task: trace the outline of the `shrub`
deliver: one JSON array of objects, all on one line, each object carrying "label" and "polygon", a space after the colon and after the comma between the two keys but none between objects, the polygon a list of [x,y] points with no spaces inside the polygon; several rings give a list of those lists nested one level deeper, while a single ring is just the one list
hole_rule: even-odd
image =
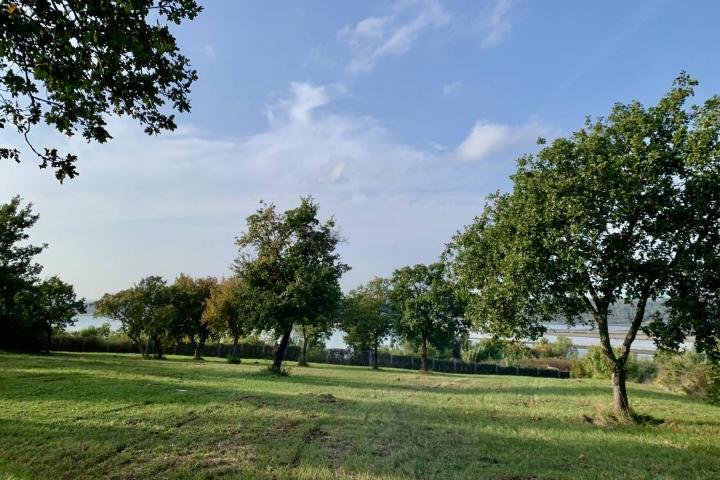
[{"label": "shrub", "polygon": [[[611,378],[612,371],[600,347],[598,346],[593,346],[588,348],[587,352],[582,358],[573,360],[571,368],[571,375],[575,378],[586,378],[607,379]],[[636,354],[631,353],[628,358],[626,366],[627,379],[631,381],[644,382],[649,378],[654,377],[654,368],[650,364],[653,362],[648,360],[639,361]],[[619,349],[614,352],[619,356]]]},{"label": "shrub", "polygon": [[690,350],[681,354],[663,353],[657,353],[656,360],[660,366],[657,378],[657,383],[670,390],[683,392],[696,395],[704,396],[709,394],[711,379],[711,373],[709,365],[705,363],[703,356]]},{"label": "shrub", "polygon": [[532,355],[536,358],[573,358],[577,356],[577,349],[570,338],[559,336],[555,342],[550,341],[544,337],[535,342],[532,348],[531,347]]},{"label": "shrub", "polygon": [[715,405],[720,405],[720,362],[716,362],[710,365],[709,372],[709,376],[710,376],[708,384],[707,397],[708,402]]}]

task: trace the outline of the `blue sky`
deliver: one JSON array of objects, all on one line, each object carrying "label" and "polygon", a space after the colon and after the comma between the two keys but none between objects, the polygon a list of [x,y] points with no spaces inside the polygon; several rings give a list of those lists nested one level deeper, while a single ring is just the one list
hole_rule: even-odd
[{"label": "blue sky", "polygon": [[[36,139],[80,154],[79,177],[60,186],[47,171],[38,171],[29,155],[23,164],[0,163],[0,189],[7,198],[19,192],[42,215],[31,239],[51,245],[40,258],[48,275],[56,273],[75,284],[80,294],[92,298],[127,286],[148,274],[159,274],[171,279],[182,271],[195,275],[227,275],[236,253],[234,239],[261,198],[284,208],[294,207],[301,195],[312,194],[320,203],[322,216],[335,215],[347,242],[341,247],[344,258],[353,268],[342,282],[346,289],[406,264],[435,261],[452,234],[480,212],[487,193],[508,188],[517,155],[536,151],[535,138],[566,135],[581,126],[586,115],[605,115],[615,101],[654,103],[682,69],[699,79],[698,101],[720,92],[720,65],[715,58],[720,39],[718,2],[633,1],[629,2],[399,0],[394,2],[309,1],[211,1],[197,20],[173,30],[200,77],[192,92],[193,112],[180,117],[178,132],[148,138],[129,120],[112,120],[113,141],[100,146],[39,131]],[[8,132],[0,132],[0,142],[18,142]]]}]

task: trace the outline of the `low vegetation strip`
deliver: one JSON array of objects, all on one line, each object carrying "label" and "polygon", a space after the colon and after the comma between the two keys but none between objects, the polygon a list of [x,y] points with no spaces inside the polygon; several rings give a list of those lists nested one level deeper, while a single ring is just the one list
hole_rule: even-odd
[{"label": "low vegetation strip", "polygon": [[[565,362],[564,369],[545,364],[558,363],[547,359],[538,359],[537,365],[501,365],[496,363],[478,362],[468,362],[460,360],[429,358],[430,370],[447,373],[515,375],[557,378],[570,378],[570,373],[567,369],[569,362]],[[94,337],[81,337],[70,335],[58,335],[52,339],[53,350],[60,351],[86,353],[137,353],[138,349],[131,341],[123,340],[117,341]],[[361,366],[373,366],[373,352],[356,352],[346,349],[323,349],[314,351],[308,354],[308,360],[313,362],[338,365]],[[378,354],[378,367],[417,370],[421,369],[421,358],[410,355],[394,355],[383,352]],[[240,343],[237,348],[240,355],[247,358],[271,360],[274,354],[274,347],[270,345]],[[203,356],[230,357],[233,345],[217,343],[203,346],[200,350]],[[190,356],[195,354],[195,348],[189,344],[175,344],[169,351],[175,355]],[[285,361],[298,361],[300,354],[299,346],[287,346]]]},{"label": "low vegetation strip", "polygon": [[0,478],[115,479],[142,478],[333,479],[621,479],[720,479],[720,409],[684,395],[667,392],[654,385],[628,385],[640,422],[630,424],[617,420],[602,407],[609,402],[610,386],[606,380],[540,378],[449,374],[323,365],[308,368],[290,367],[289,376],[270,375],[265,360],[245,359],[237,366],[215,359],[196,361],[174,355],[163,361],[141,360],[138,355],[57,353],[48,356],[0,354]]}]

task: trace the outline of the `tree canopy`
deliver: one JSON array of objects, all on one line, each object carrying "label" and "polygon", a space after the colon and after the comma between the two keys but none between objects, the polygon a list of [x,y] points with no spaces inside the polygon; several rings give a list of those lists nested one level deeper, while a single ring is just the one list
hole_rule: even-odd
[{"label": "tree canopy", "polygon": [[397,333],[400,337],[421,347],[422,370],[428,371],[428,345],[445,345],[452,339],[467,330],[463,314],[464,305],[453,284],[449,281],[444,263],[438,263],[427,265],[419,264],[412,267],[404,267],[395,271],[392,277],[392,300],[398,311]]},{"label": "tree canopy", "polygon": [[35,257],[45,249],[47,245],[34,245],[30,243],[28,230],[33,227],[40,217],[32,212],[32,204],[28,204],[23,207],[21,198],[16,196],[7,203],[0,206],[0,348],[36,350],[42,346],[48,347],[53,329],[62,329],[74,323],[74,316],[85,311],[84,300],[76,297],[73,287],[63,282],[56,276],[40,281],[42,266],[35,262]]},{"label": "tree canopy", "polygon": [[398,317],[398,313],[391,300],[391,284],[389,280],[377,277],[367,283],[351,291],[346,295],[343,305],[341,324],[346,334],[344,338],[345,342],[357,351],[373,351],[373,368],[378,369],[378,346],[393,333]]},{"label": "tree canopy", "polygon": [[210,325],[203,321],[203,314],[212,291],[217,284],[217,279],[213,277],[195,278],[180,273],[171,287],[172,304],[174,308],[174,316],[173,329],[178,339],[188,338],[194,349],[194,355],[196,359],[201,357],[200,352],[211,333]]},{"label": "tree canopy", "polygon": [[[2,3],[0,11],[0,128],[13,127],[40,160],[40,168],[51,168],[59,180],[75,177],[77,156],[71,153],[64,154],[52,147],[36,148],[30,138],[32,127],[43,122],[68,137],[80,132],[85,140],[103,143],[112,138],[107,126],[108,117],[115,115],[136,119],[148,135],[176,129],[175,119],[167,105],[179,112],[190,111],[189,94],[191,85],[198,77],[186,57],[181,54],[168,25],[195,18],[201,10],[195,0],[140,0],[126,1],[98,0],[91,1],[73,0],[46,1],[14,0]],[[14,146],[0,146],[0,159],[20,160],[20,151]]]},{"label": "tree canopy", "polygon": [[341,261],[336,249],[341,240],[333,217],[323,223],[317,217],[319,206],[310,197],[302,198],[299,207],[279,213],[274,205],[262,203],[258,211],[247,218],[247,230],[236,240],[241,252],[236,261],[236,273],[252,292],[260,330],[271,331],[280,339],[272,369],[279,372],[294,324],[311,326],[316,322],[324,322],[338,310],[342,296],[338,280],[350,268]]},{"label": "tree canopy", "polygon": [[231,360],[236,361],[238,357],[237,346],[240,338],[249,334],[258,326],[257,312],[253,305],[253,298],[246,284],[238,277],[232,277],[216,283],[212,289],[202,316],[202,322],[218,335],[228,335],[232,340]]},{"label": "tree canopy", "polygon": [[[656,106],[646,107],[638,102],[615,105],[608,117],[586,122],[586,126],[567,138],[559,138],[536,154],[519,159],[512,193],[492,196],[483,214],[456,236],[450,250],[453,268],[470,300],[468,315],[480,329],[505,336],[536,337],[543,332],[542,322],[564,317],[570,324],[581,320],[587,313],[600,332],[602,351],[612,371],[616,407],[627,412],[629,406],[625,385],[625,368],[632,344],[643,322],[647,300],[668,296],[669,317],[658,316],[650,329],[661,345],[675,346],[689,333],[695,334],[698,349],[717,348],[718,330],[716,276],[709,272],[717,265],[720,205],[720,98],[714,96],[698,107],[685,105],[697,83],[683,73]],[[619,352],[613,350],[608,332],[608,314],[615,303],[632,303],[636,312]]]}]

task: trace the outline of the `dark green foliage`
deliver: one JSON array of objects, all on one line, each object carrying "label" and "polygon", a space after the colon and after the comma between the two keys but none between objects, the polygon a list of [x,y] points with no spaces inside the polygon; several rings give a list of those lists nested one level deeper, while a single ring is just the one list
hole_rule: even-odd
[{"label": "dark green foliage", "polygon": [[412,267],[404,267],[393,272],[391,300],[398,313],[397,332],[400,337],[419,346],[421,351],[422,370],[428,371],[428,344],[440,348],[468,330],[463,317],[464,304],[447,276],[444,263],[435,263],[430,265],[419,264]]},{"label": "dark green foliage", "polygon": [[203,320],[203,314],[212,291],[217,284],[217,280],[213,277],[199,278],[195,279],[185,274],[181,274],[170,288],[171,301],[174,308],[173,332],[178,340],[188,339],[195,349],[195,357],[200,358],[200,351],[211,334],[211,325]]},{"label": "dark green foliage", "polygon": [[105,294],[96,304],[95,316],[101,316],[121,321],[123,332],[135,342],[144,358],[153,355],[157,358],[162,358],[168,345],[178,337],[175,328],[177,316],[177,312],[173,303],[173,293],[163,278],[158,276],[150,276],[142,279],[133,287],[114,294]]},{"label": "dark green foliage", "polygon": [[53,331],[64,331],[66,327],[74,324],[76,315],[86,311],[85,300],[76,298],[73,286],[62,281],[56,275],[33,285],[16,295],[17,311],[19,317],[24,325],[30,328],[36,341],[41,334],[44,338],[46,351],[50,352],[50,344]]},{"label": "dark green foliage", "polygon": [[273,205],[262,204],[260,210],[247,218],[247,231],[236,240],[241,252],[236,262],[236,273],[251,294],[258,330],[270,331],[280,340],[273,368],[279,372],[294,325],[316,326],[326,325],[339,309],[342,295],[338,280],[350,268],[341,262],[336,249],[341,239],[332,218],[322,224],[317,217],[318,205],[309,197],[301,200],[300,206],[280,214]]},{"label": "dark green foliage", "polygon": [[373,351],[373,367],[378,369],[378,346],[392,334],[398,318],[398,313],[391,300],[391,284],[388,279],[376,278],[365,284],[351,291],[346,295],[343,305],[341,321],[342,328],[346,333],[344,340],[350,347],[359,352]]},{"label": "dark green foliage", "polygon": [[[644,319],[647,300],[665,297],[668,315],[659,314],[648,331],[658,338],[658,343],[669,348],[677,347],[687,334],[695,334],[697,347],[709,353],[716,348],[720,330],[718,311],[718,279],[720,223],[720,98],[714,96],[700,106],[685,105],[697,83],[683,73],[656,106],[646,107],[637,102],[615,105],[609,116],[591,122],[568,138],[559,138],[536,155],[520,158],[511,194],[493,196],[483,215],[456,237],[448,255],[470,302],[468,315],[480,329],[506,337],[538,337],[544,330],[542,322],[564,317],[571,324],[589,316],[600,332],[602,353],[613,374],[616,408],[629,409],[624,381],[631,346]],[[622,348],[616,352],[611,346],[607,326],[611,305],[621,302],[635,305],[635,312]]]},{"label": "dark green foliage", "polygon": [[[180,53],[175,40],[168,27],[168,23],[179,24],[186,19],[194,19],[201,9],[194,0],[143,0],[123,1],[99,0],[76,0],[46,1],[14,0],[0,2],[0,91],[0,129],[13,126],[40,159],[40,168],[51,167],[60,181],[77,175],[75,154],[62,155],[54,148],[35,149],[29,138],[30,128],[42,122],[69,136],[79,131],[86,140],[103,143],[112,138],[105,122],[110,115],[128,116],[138,121],[149,135],[176,129],[175,119],[165,104],[180,112],[190,111],[189,97],[190,85],[197,77],[187,58]],[[0,159],[20,160],[20,151],[10,147],[0,147]]]},{"label": "dark green foliage", "polygon": [[14,197],[10,202],[0,206],[0,348],[18,350],[35,350],[47,347],[54,329],[61,330],[72,323],[76,314],[85,311],[84,300],[76,298],[73,287],[63,282],[56,275],[42,282],[39,278],[42,267],[33,260],[47,245],[38,246],[27,243],[29,236],[27,232],[37,221],[39,216],[32,213],[32,204],[21,207],[21,197]]}]

